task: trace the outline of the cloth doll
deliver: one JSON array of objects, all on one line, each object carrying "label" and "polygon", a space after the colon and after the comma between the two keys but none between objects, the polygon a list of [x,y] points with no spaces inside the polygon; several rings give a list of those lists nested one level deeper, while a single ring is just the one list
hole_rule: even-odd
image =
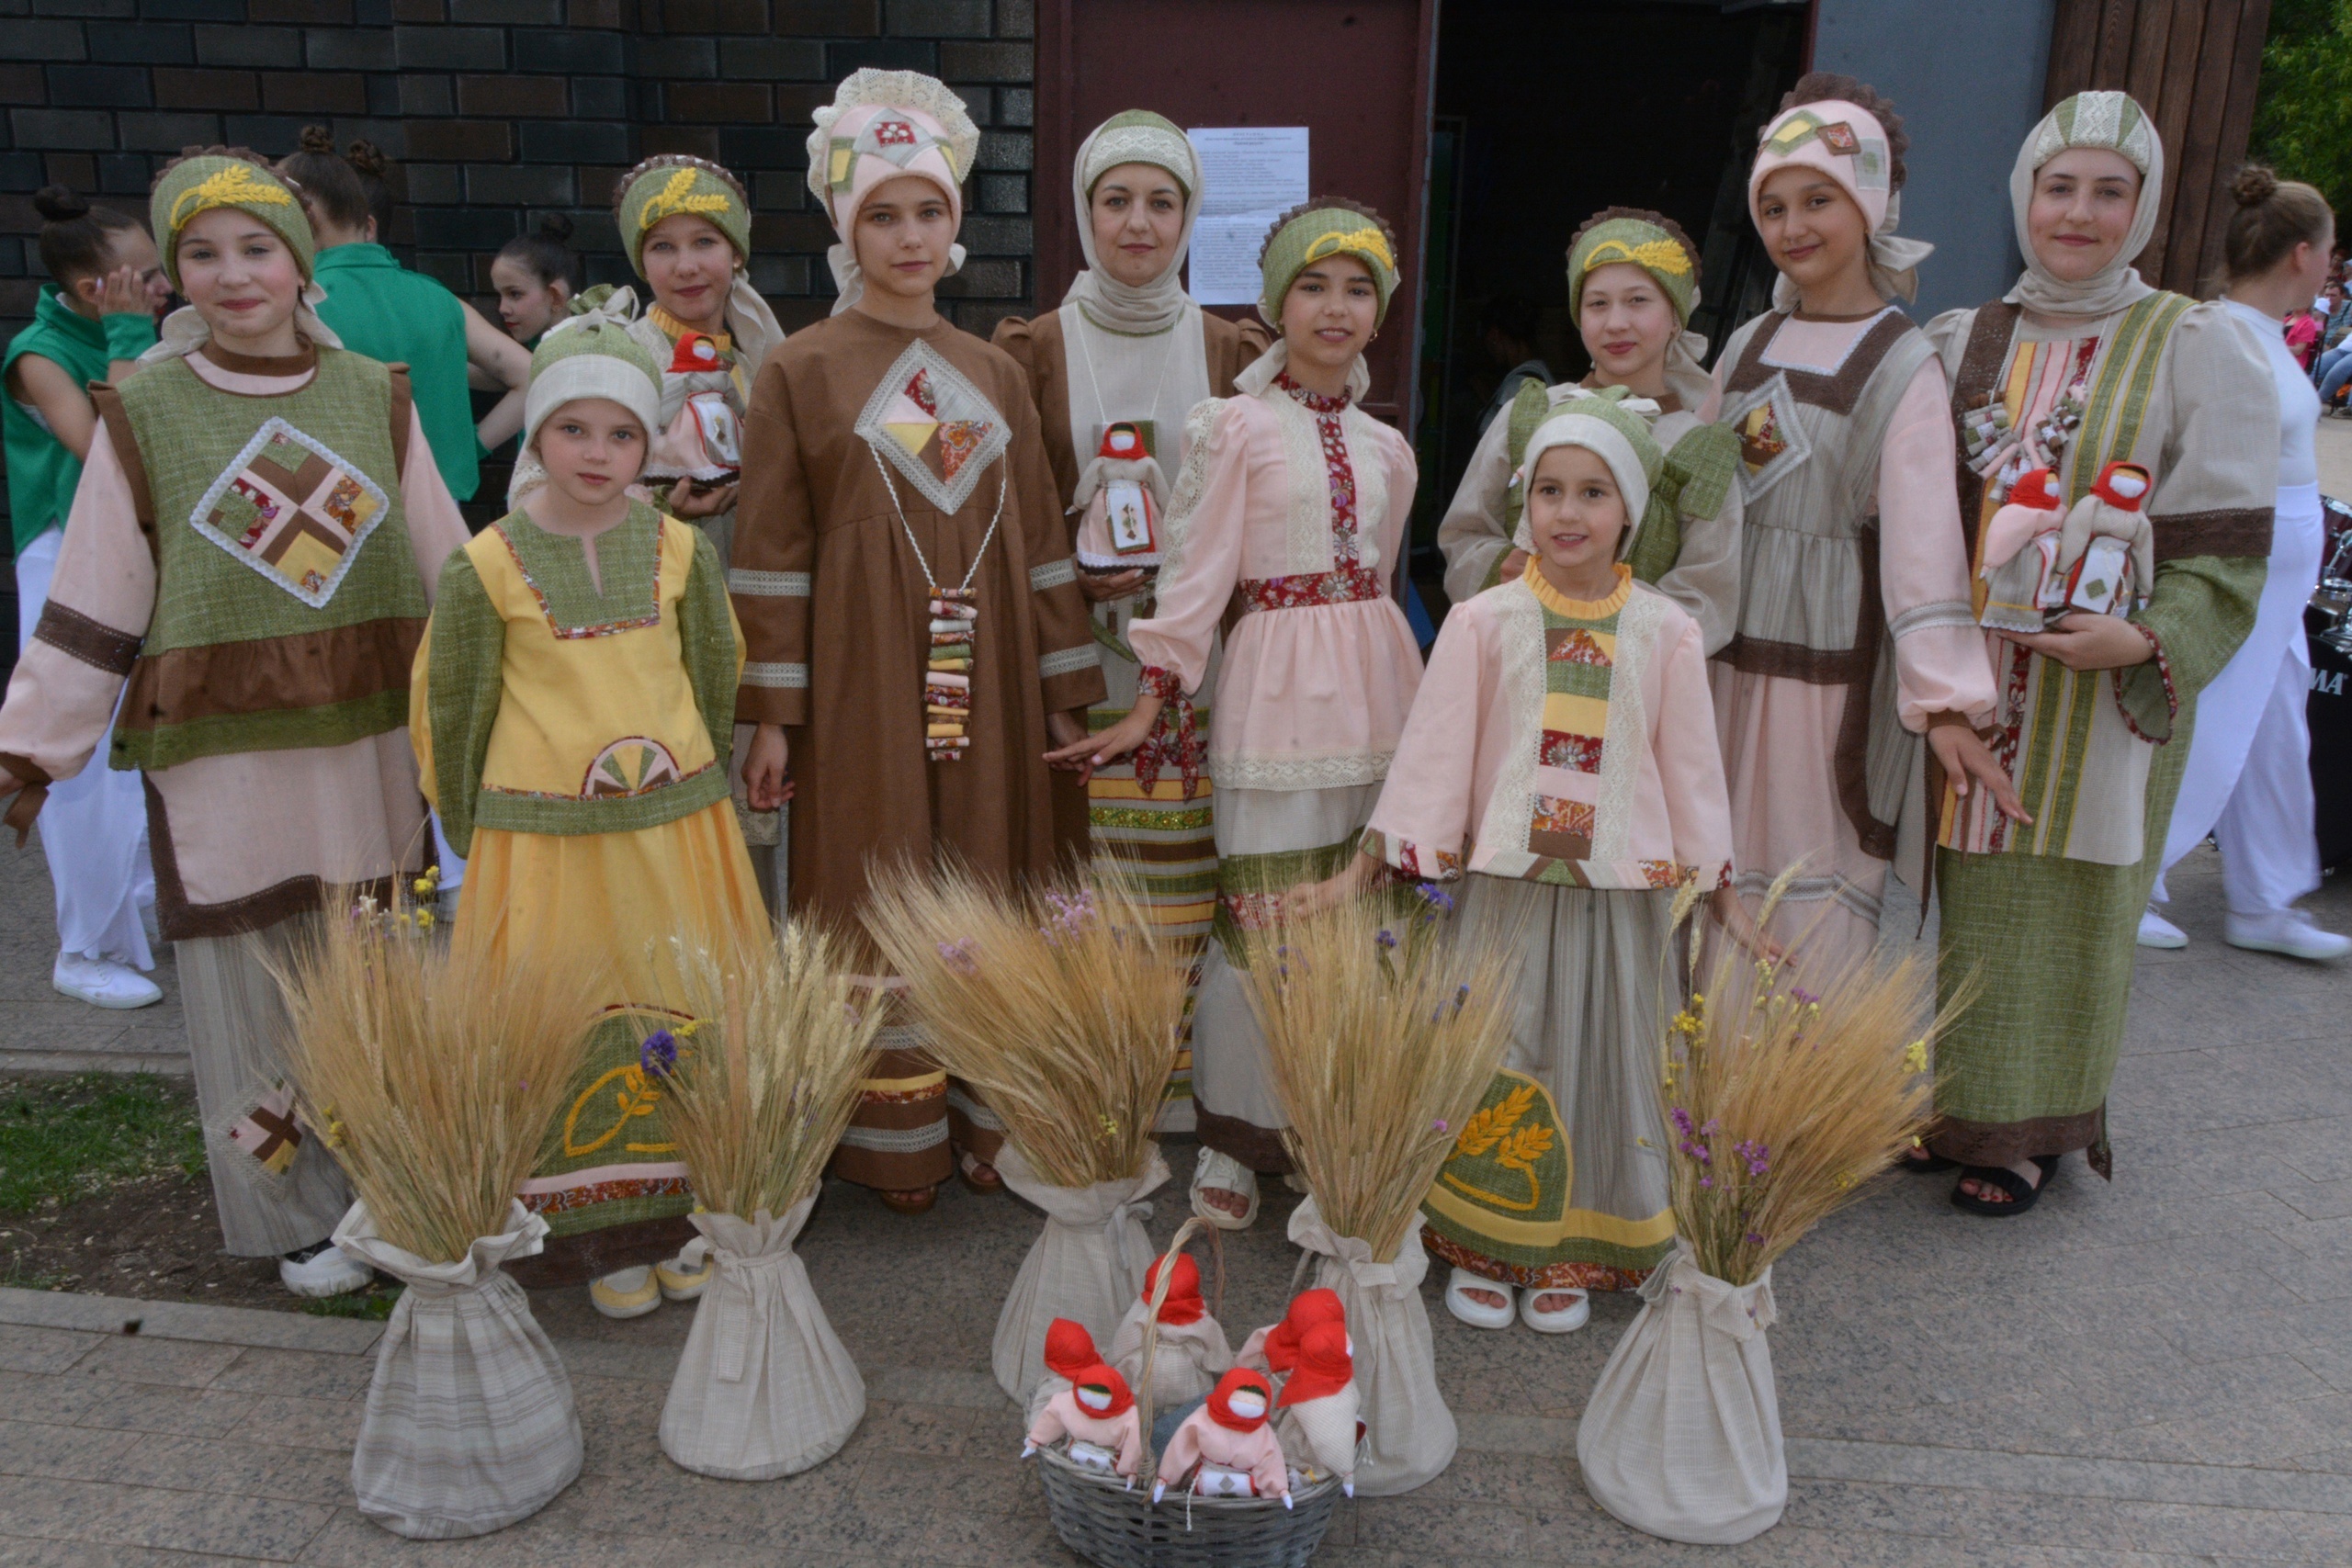
[{"label": "cloth doll", "polygon": [[1360,1417],[1360,1392],[1353,1376],[1351,1339],[1341,1323],[1329,1320],[1308,1327],[1299,1341],[1295,1371],[1286,1379],[1278,1399],[1278,1431],[1293,1463],[1306,1478],[1317,1479],[1321,1472],[1339,1476],[1345,1496],[1354,1496],[1355,1458],[1363,1429]]},{"label": "cloth doll", "polygon": [[1077,1377],[1090,1368],[1104,1362],[1085,1325],[1069,1318],[1055,1318],[1049,1325],[1043,1353],[1047,1373],[1031,1394],[1029,1406],[1033,1418],[1052,1396],[1071,1387]]},{"label": "cloth doll", "polygon": [[1097,455],[1081,472],[1073,498],[1073,508],[1081,513],[1076,543],[1077,560],[1083,570],[1114,574],[1136,569],[1155,572],[1164,558],[1165,544],[1160,517],[1169,494],[1167,479],[1136,423],[1122,422],[1108,425]]},{"label": "cloth doll", "polygon": [[[1159,1318],[1158,1344],[1152,1365],[1151,1396],[1156,1409],[1168,1410],[1202,1397],[1235,1362],[1226,1333],[1206,1309],[1201,1292],[1199,1265],[1189,1254],[1179,1254]],[[1130,1307],[1112,1337],[1109,1362],[1133,1382],[1142,1376],[1146,1322],[1164,1259],[1150,1265],[1139,1300]]]},{"label": "cloth doll", "polygon": [[1292,1300],[1282,1321],[1253,1330],[1236,1358],[1236,1364],[1273,1376],[1286,1374],[1295,1367],[1300,1339],[1306,1331],[1319,1324],[1332,1322],[1345,1324],[1345,1308],[1336,1292],[1327,1288],[1315,1288],[1300,1293]]},{"label": "cloth doll", "polygon": [[1281,1496],[1286,1508],[1292,1506],[1283,1448],[1269,1422],[1273,1390],[1264,1376],[1238,1367],[1225,1373],[1204,1404],[1184,1420],[1167,1447],[1152,1493],[1155,1504],[1166,1494],[1170,1477],[1192,1477],[1191,1491],[1204,1496]]},{"label": "cloth doll", "polygon": [[1992,631],[2038,632],[2075,610],[2100,614],[2143,602],[2154,579],[2154,536],[2141,503],[2153,484],[2145,467],[2118,460],[2108,465],[2086,495],[2070,508],[2063,508],[2052,470],[2044,467],[2023,474],[2011,485],[2007,501],[1987,523],[1979,575],[1986,587],[1978,623]]},{"label": "cloth doll", "polygon": [[1026,1459],[1044,1447],[1068,1437],[1068,1456],[1074,1464],[1134,1480],[1144,1449],[1140,1416],[1127,1383],[1114,1368],[1099,1363],[1080,1371],[1069,1388],[1051,1396],[1029,1429],[1021,1458]]}]

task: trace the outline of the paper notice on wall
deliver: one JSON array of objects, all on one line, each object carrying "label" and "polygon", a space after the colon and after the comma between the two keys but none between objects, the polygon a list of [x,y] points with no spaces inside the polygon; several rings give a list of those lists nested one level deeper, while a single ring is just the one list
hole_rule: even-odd
[{"label": "paper notice on wall", "polygon": [[1258,252],[1276,216],[1309,197],[1309,129],[1306,127],[1194,128],[1187,132],[1198,152],[1204,175],[1202,210],[1196,224],[1188,263],[1191,295],[1203,305],[1254,304],[1261,293]]}]

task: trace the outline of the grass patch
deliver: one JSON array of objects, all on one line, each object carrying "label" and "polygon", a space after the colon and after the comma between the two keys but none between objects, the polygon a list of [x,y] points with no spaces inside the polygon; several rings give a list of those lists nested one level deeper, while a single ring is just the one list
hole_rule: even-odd
[{"label": "grass patch", "polygon": [[386,1321],[404,1290],[401,1285],[379,1285],[362,1291],[332,1297],[308,1300],[303,1303],[300,1311],[311,1315],[379,1322]]},{"label": "grass patch", "polygon": [[191,1091],[154,1075],[89,1074],[0,1079],[0,1213],[26,1213],[51,1202],[66,1202],[130,1180],[175,1172],[194,1176],[206,1170],[201,1126]]}]

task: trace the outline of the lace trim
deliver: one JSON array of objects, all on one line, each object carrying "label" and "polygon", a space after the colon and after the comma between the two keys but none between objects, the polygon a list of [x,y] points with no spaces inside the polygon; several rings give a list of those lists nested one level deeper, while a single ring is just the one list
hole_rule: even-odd
[{"label": "lace trim", "polygon": [[1084,645],[1046,654],[1040,657],[1038,665],[1040,680],[1049,680],[1064,675],[1099,668],[1099,655],[1095,645],[1091,641]]},{"label": "lace trim", "polygon": [[1484,842],[1524,851],[1532,836],[1546,681],[1546,640],[1543,607],[1523,577],[1495,589],[1483,597],[1493,604],[1500,620],[1501,688],[1509,696],[1512,732],[1477,836]]},{"label": "lace trim", "polygon": [[1029,581],[1032,592],[1041,592],[1076,581],[1076,569],[1071,558],[1066,558],[1030,569]]},{"label": "lace trim", "polygon": [[728,586],[730,592],[747,596],[808,598],[813,594],[813,577],[811,573],[759,571],[744,569],[730,569],[728,573]]},{"label": "lace trim", "polygon": [[743,665],[740,680],[741,684],[766,689],[795,690],[808,689],[809,682],[808,667],[804,663],[769,662],[748,662]]},{"label": "lace trim", "polygon": [[1210,398],[1194,406],[1186,418],[1186,455],[1171,494],[1165,522],[1167,540],[1162,565],[1163,582],[1172,584],[1181,568],[1184,548],[1190,536],[1192,517],[1205,489],[1211,465],[1211,440],[1227,400]]},{"label": "lace trim", "polygon": [[1237,754],[1209,759],[1209,771],[1213,783],[1220,789],[1244,788],[1295,790],[1355,786],[1383,782],[1386,777],[1394,754],[1392,750],[1374,754],[1351,753],[1328,756],[1255,757]]}]

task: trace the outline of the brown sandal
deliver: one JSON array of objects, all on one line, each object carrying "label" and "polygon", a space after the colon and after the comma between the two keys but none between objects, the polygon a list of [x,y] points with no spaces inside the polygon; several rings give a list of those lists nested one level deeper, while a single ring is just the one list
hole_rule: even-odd
[{"label": "brown sandal", "polygon": [[884,1205],[899,1214],[912,1216],[925,1213],[934,1206],[939,1192],[936,1184],[917,1189],[902,1190],[878,1190],[876,1194]]},{"label": "brown sandal", "polygon": [[1004,1190],[1004,1180],[992,1164],[981,1160],[968,1150],[958,1151],[958,1177],[965,1186],[973,1192],[985,1196],[1000,1193]]}]

